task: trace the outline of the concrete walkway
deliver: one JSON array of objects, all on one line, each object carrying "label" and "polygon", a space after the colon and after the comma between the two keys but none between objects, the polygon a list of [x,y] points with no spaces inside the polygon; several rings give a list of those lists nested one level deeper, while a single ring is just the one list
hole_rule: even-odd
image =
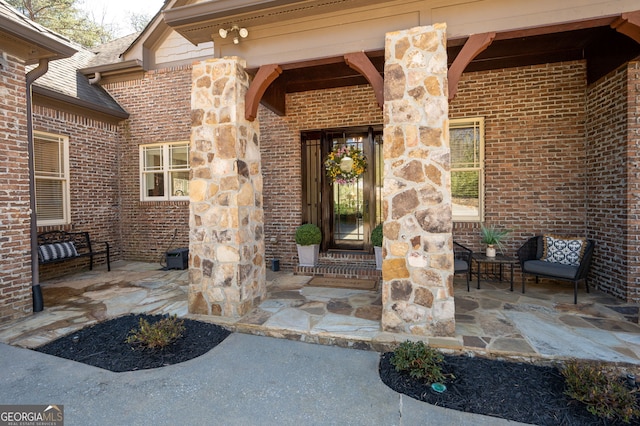
[{"label": "concrete walkway", "polygon": [[[378,358],[386,343],[405,340],[379,330],[380,300],[379,292],[307,286],[308,278],[285,273],[268,273],[269,293],[265,301],[241,319],[230,321],[220,318],[201,318],[187,314],[188,271],[162,271],[157,264],[116,261],[111,272],[97,269],[43,283],[45,311],[0,325],[0,404],[63,404],[67,425],[206,424],[244,425],[251,424],[303,425],[324,424],[410,425],[417,424],[449,425],[512,424],[498,419],[453,411],[425,404],[394,392],[381,382],[378,375]],[[575,358],[608,362],[640,377],[640,330],[637,305],[627,304],[594,290],[587,294],[581,289],[578,306],[572,303],[572,287],[545,283],[528,286],[526,294],[509,291],[506,283],[482,282],[482,288],[467,292],[464,280],[456,282],[456,337],[427,339],[430,345],[454,351],[474,352],[481,356],[547,361]],[[28,350],[89,325],[128,313],[170,314],[215,322],[247,334],[235,333],[208,354],[181,364],[139,372],[115,373]]]},{"label": "concrete walkway", "polygon": [[0,362],[3,372],[0,376],[0,404],[56,404],[64,406],[65,425],[224,425],[498,425],[512,425],[519,424],[500,419],[450,410],[424,403],[395,392],[382,383],[378,374],[379,353],[304,343],[236,333],[205,355],[183,363],[156,369],[122,373],[116,373],[21,348],[0,344]]}]

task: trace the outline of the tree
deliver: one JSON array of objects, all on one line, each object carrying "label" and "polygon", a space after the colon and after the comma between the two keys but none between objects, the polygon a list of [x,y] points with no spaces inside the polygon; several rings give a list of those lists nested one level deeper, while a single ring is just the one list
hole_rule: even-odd
[{"label": "tree", "polygon": [[109,31],[104,27],[93,21],[76,6],[78,0],[8,0],[9,5],[10,4],[30,19],[86,47],[91,47],[95,45],[109,40],[113,38]]},{"label": "tree", "polygon": [[143,13],[139,13],[131,12],[130,17],[129,16],[131,27],[137,32],[141,32],[151,20],[151,16]]}]

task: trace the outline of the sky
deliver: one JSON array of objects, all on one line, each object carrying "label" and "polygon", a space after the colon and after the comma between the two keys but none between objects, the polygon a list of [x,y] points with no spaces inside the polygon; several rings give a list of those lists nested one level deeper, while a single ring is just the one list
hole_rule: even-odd
[{"label": "sky", "polygon": [[151,18],[158,12],[164,3],[164,0],[80,0],[77,4],[81,9],[86,11],[93,20],[99,23],[104,22],[105,26],[112,26],[116,37],[124,36],[135,32],[130,23],[129,17],[131,13],[144,14]]}]

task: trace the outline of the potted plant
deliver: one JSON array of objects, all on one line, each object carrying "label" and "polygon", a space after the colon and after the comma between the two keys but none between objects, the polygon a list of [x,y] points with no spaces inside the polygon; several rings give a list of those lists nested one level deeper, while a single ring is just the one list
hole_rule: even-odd
[{"label": "potted plant", "polygon": [[378,224],[371,232],[371,242],[374,247],[374,250],[376,262],[376,269],[381,271],[382,267],[382,253],[383,231],[382,224]]},{"label": "potted plant", "polygon": [[496,247],[500,249],[501,253],[504,249],[504,245],[502,244],[502,240],[511,233],[511,229],[504,229],[500,230],[493,227],[485,227],[484,224],[481,228],[481,242],[487,245],[486,250],[486,257],[495,257],[496,253]]},{"label": "potted plant", "polygon": [[295,239],[297,246],[300,266],[314,266],[317,264],[319,252],[319,246],[322,240],[322,234],[320,228],[314,224],[304,224],[296,228]]}]

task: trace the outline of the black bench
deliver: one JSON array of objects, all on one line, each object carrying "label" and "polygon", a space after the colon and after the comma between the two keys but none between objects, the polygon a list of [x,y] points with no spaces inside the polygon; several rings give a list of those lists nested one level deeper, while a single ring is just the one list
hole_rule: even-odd
[{"label": "black bench", "polygon": [[575,264],[564,264],[546,260],[543,259],[545,243],[544,238],[554,236],[540,235],[531,238],[521,246],[517,253],[520,263],[522,271],[522,293],[525,293],[525,275],[527,274],[536,276],[536,283],[540,277],[574,282],[574,304],[577,304],[577,299],[578,283],[584,280],[587,293],[589,292],[588,274],[595,244],[594,240],[584,239],[581,256],[575,260]]},{"label": "black bench", "polygon": [[94,256],[99,255],[106,255],[108,271],[110,271],[110,251],[108,242],[93,242],[94,245],[104,245],[104,249],[98,250],[93,247],[88,232],[69,232],[56,230],[42,233],[38,235],[38,256],[40,264],[47,264],[60,262],[85,257],[89,257],[90,261],[90,270],[92,270]]}]

